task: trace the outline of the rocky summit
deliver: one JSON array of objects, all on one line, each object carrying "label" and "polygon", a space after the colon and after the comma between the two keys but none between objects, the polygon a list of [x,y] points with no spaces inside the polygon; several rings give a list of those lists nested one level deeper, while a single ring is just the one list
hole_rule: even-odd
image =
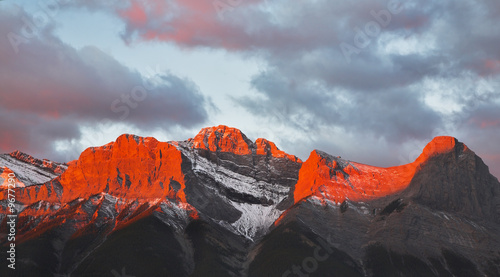
[{"label": "rocky summit", "polygon": [[[18,151],[0,156],[0,245],[9,247],[9,193],[15,195],[16,233],[16,271],[1,266],[1,276],[64,276],[298,276],[500,276],[500,184],[480,158],[464,144],[452,137],[435,137],[423,150],[421,155],[413,162],[405,165],[383,168],[362,164],[316,150],[304,161],[279,149],[274,143],[262,138],[252,141],[237,129],[225,126],[203,128],[194,138],[183,141],[161,142],[151,137],[140,137],[126,134],[105,145],[86,149],[77,160],[63,164],[37,159]],[[10,190],[7,181],[13,173],[16,186]],[[9,254],[3,250],[0,258],[5,261]]]}]

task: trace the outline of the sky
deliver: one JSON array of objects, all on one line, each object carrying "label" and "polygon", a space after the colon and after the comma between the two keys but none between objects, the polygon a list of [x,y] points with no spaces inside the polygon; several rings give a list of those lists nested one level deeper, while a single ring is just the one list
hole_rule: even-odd
[{"label": "sky", "polygon": [[66,162],[77,158],[84,148],[106,144],[124,133],[155,137],[162,141],[187,139],[196,135],[201,128],[223,124],[241,129],[251,140],[263,137],[275,142],[279,148],[306,160],[312,150],[317,149],[357,162],[386,167],[412,162],[433,137],[441,135],[454,136],[482,157],[495,176],[500,177],[500,3],[496,0],[414,0],[365,0],[351,1],[329,0],[245,0],[75,0],[25,1],[2,0],[0,4],[0,153],[7,153],[17,149],[37,157]]}]

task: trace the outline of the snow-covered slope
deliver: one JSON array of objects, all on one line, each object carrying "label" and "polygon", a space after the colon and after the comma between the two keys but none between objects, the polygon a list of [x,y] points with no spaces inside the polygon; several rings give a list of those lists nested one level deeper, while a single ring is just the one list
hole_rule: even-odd
[{"label": "snow-covered slope", "polygon": [[2,188],[8,185],[7,184],[8,174],[13,172],[16,177],[16,187],[25,187],[45,183],[55,178],[63,173],[67,169],[67,165],[47,160],[39,160],[27,154],[17,151],[7,154],[0,154],[0,183]]},{"label": "snow-covered slope", "polygon": [[[205,128],[192,139],[176,142],[166,142],[126,134],[101,147],[92,147],[84,151],[77,160],[66,165],[37,159],[19,152],[0,155],[1,177],[13,171],[19,179],[15,192],[18,211],[17,242],[23,276],[41,275],[102,276],[123,265],[135,276],[284,276],[298,265],[306,269],[313,264],[311,254],[320,252],[328,254],[317,259],[317,276],[330,276],[332,272],[351,272],[340,276],[463,276],[455,272],[469,272],[468,276],[499,276],[500,185],[477,156],[464,145],[452,137],[438,137],[433,140],[414,163],[390,168],[380,168],[349,161],[315,150],[305,162],[280,150],[271,142],[264,139],[250,140],[239,130],[225,126]],[[6,241],[6,189],[0,189],[0,244]]]},{"label": "snow-covered slope", "polygon": [[[274,184],[263,180],[259,180],[252,176],[244,175],[231,170],[197,154],[192,148],[179,148],[189,160],[193,171],[196,176],[210,176],[214,184],[213,186],[208,183],[204,184],[208,191],[204,196],[208,199],[214,199],[214,197],[225,204],[231,206],[241,213],[239,217],[236,221],[231,222],[227,219],[221,219],[220,224],[231,231],[246,237],[252,239],[259,234],[264,234],[273,223],[282,213],[277,207],[290,193],[291,187],[275,183]],[[226,192],[232,192],[242,197],[232,197]],[[245,165],[231,164],[236,167],[244,167]]]}]

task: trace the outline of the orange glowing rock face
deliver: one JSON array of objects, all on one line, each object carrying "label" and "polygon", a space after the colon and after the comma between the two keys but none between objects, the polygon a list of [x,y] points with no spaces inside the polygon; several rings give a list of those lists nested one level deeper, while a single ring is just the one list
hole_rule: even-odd
[{"label": "orange glowing rock face", "polygon": [[10,156],[22,161],[32,164],[38,164],[39,166],[53,170],[56,173],[60,174],[65,170],[60,166],[62,165],[43,159],[45,160],[40,160],[19,151],[15,151],[9,154]]},{"label": "orange glowing rock face", "polygon": [[422,154],[412,163],[404,165],[386,168],[381,168],[348,161],[331,157],[324,153],[313,151],[310,156],[303,164],[299,174],[299,179],[296,185],[294,193],[294,201],[296,203],[309,196],[317,196],[322,199],[327,199],[337,203],[341,203],[347,199],[354,201],[365,201],[382,197],[399,192],[407,188],[420,165],[434,155],[446,153],[455,149],[457,143],[456,139],[452,137],[435,137],[424,149]]},{"label": "orange glowing rock face", "polygon": [[240,155],[245,155],[252,154],[250,147],[251,141],[238,129],[221,125],[216,127],[203,128],[199,133],[193,140],[193,148],[209,150],[214,152],[216,151],[229,152]]},{"label": "orange glowing rock face", "polygon": [[[171,206],[170,202],[187,211],[190,218],[198,220],[199,216],[195,208],[186,202],[185,190],[185,179],[181,168],[182,164],[182,155],[175,145],[167,142],[160,142],[153,138],[145,138],[129,135],[122,135],[115,141],[100,147],[87,148],[80,156],[78,160],[68,163],[68,169],[60,176],[45,184],[16,189],[16,200],[27,206],[19,215],[20,241],[34,237],[57,225],[61,225],[67,220],[71,220],[78,231],[73,236],[78,236],[86,232],[93,232],[100,208],[90,215],[82,208],[82,204],[90,200],[95,207],[100,207],[106,197],[115,197],[114,211],[117,212],[115,229],[119,229],[141,218],[150,215],[155,211],[161,212],[160,202]],[[6,198],[8,192],[0,190],[0,197]],[[41,220],[32,220],[36,218]]]},{"label": "orange glowing rock face", "polygon": [[257,139],[254,144],[239,130],[235,128],[219,125],[220,126],[206,128],[202,129],[196,137],[192,140],[193,148],[198,149],[205,149],[214,152],[219,151],[224,152],[228,152],[239,155],[248,155],[252,154],[252,149],[255,149],[255,155],[270,155],[276,158],[285,158],[295,162],[302,163],[300,159],[293,155],[288,154],[278,149],[276,145],[272,142],[262,138]]},{"label": "orange glowing rock face", "polygon": [[[423,150],[423,153],[417,158],[416,162],[420,163],[426,160],[433,155],[446,153],[452,151],[456,146],[458,142],[455,137],[443,136],[438,136],[440,137],[435,137],[431,142],[427,144]],[[464,145],[464,149],[468,147]]]},{"label": "orange glowing rock face", "polygon": [[[185,202],[186,198],[184,192],[185,185],[183,173],[181,169],[182,159],[181,153],[174,145],[164,142],[160,142],[153,138],[143,138],[130,135],[122,135],[116,141],[100,147],[87,148],[77,161],[70,163],[68,168],[62,175],[51,182],[40,186],[28,187],[19,191],[18,200],[28,205],[41,200],[53,202],[66,203],[79,198],[85,198],[103,192],[113,196],[128,199],[141,199],[145,201],[152,201],[166,198],[175,199]],[[63,189],[62,196],[56,193],[57,182]]]},{"label": "orange glowing rock face", "polygon": [[259,155],[271,155],[272,157],[279,158],[286,158],[295,162],[302,163],[300,159],[293,155],[288,154],[283,151],[279,150],[276,145],[272,142],[262,138],[258,138],[255,143],[257,147],[256,154]]},{"label": "orange glowing rock face", "polygon": [[[80,197],[86,197],[101,192],[105,192],[111,195],[119,197],[151,199],[178,196],[179,200],[186,201],[183,193],[184,183],[184,178],[181,168],[182,159],[180,151],[174,146],[168,143],[160,142],[153,138],[142,138],[129,135],[122,135],[113,143],[97,148],[90,148],[84,151],[74,166],[70,166],[60,179],[61,185],[74,191],[69,198],[74,199],[78,191]],[[178,195],[171,187],[172,181],[182,185]],[[64,197],[65,200],[72,200]]]}]

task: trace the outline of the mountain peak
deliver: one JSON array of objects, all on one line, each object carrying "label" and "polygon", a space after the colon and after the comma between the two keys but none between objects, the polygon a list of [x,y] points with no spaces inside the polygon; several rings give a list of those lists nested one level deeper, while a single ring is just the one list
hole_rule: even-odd
[{"label": "mountain peak", "polygon": [[445,153],[450,151],[460,144],[456,138],[449,136],[438,136],[434,138],[425,146],[423,150],[423,154],[430,156],[437,154]]},{"label": "mountain peak", "polygon": [[31,159],[35,159],[30,155],[25,153],[18,150],[12,151],[14,152],[9,153],[9,155],[18,159],[21,160],[25,161]]},{"label": "mountain peak", "polygon": [[[309,234],[320,234],[336,252],[333,262],[346,261],[343,252],[347,249],[360,249],[351,253],[359,262],[368,255],[387,255],[382,252],[372,250],[373,242],[381,238],[389,242],[385,247],[412,251],[421,245],[431,247],[422,252],[439,258],[443,245],[456,246],[455,236],[471,247],[463,253],[473,253],[479,244],[482,253],[498,249],[498,244],[489,245],[489,233],[496,234],[500,204],[500,184],[489,172],[487,166],[469,149],[452,137],[435,137],[424,149],[418,159],[405,165],[384,168],[358,163],[317,150],[313,150],[305,162],[280,150],[273,142],[260,138],[253,143],[240,130],[222,125],[203,129],[194,139],[177,142],[161,142],[153,138],[124,134],[106,145],[88,148],[59,176],[42,167],[25,162],[35,158],[20,152],[0,155],[0,199],[7,199],[5,181],[12,170],[26,186],[18,185],[15,192],[21,226],[16,241],[29,245],[48,238],[47,243],[63,243],[63,247],[33,256],[33,260],[42,261],[47,257],[69,256],[67,270],[81,267],[81,271],[60,271],[56,273],[103,275],[87,270],[94,261],[101,261],[100,257],[114,255],[106,251],[118,248],[117,237],[125,246],[138,235],[149,253],[173,253],[186,258],[186,274],[173,272],[173,276],[187,276],[205,266],[196,255],[205,249],[208,256],[224,247],[228,256],[217,256],[218,261],[209,264],[234,269],[234,274],[213,273],[217,275],[269,276],[273,275],[254,271],[247,274],[242,270],[260,259],[267,260],[276,252],[262,256],[259,249],[275,249],[275,245],[293,245],[302,249],[313,241]],[[22,256],[31,258],[29,249],[19,245]],[[484,221],[491,229],[478,229]],[[157,263],[163,265],[168,258],[161,257]],[[272,240],[270,247],[259,243]],[[85,254],[92,259],[81,262]],[[448,228],[462,233],[447,233]],[[338,235],[330,242],[331,232]],[[422,230],[431,230],[420,237]],[[290,269],[298,260],[291,260]],[[412,264],[414,260],[400,260]],[[6,204],[0,210],[6,213]],[[289,247],[279,251],[290,252]],[[163,241],[164,237],[176,240]],[[244,260],[252,255],[252,261]],[[55,265],[61,261],[49,261]],[[174,262],[177,269],[180,262]],[[148,256],[145,263],[152,259]]]},{"label": "mountain peak", "polygon": [[458,141],[455,137],[447,136],[437,136],[430,141],[424,148],[421,155],[418,157],[414,163],[419,164],[423,163],[430,158],[434,156],[448,153],[453,151],[461,152],[470,149],[466,145]]},{"label": "mountain peak", "polygon": [[404,165],[386,168],[371,166],[353,162],[342,159],[317,150],[312,151],[310,157],[304,162],[303,167],[299,174],[299,180],[296,186],[294,197],[296,202],[306,197],[313,195],[319,196],[333,201],[339,203],[346,199],[361,201],[378,198],[401,191],[407,188],[420,165],[425,163],[430,158],[438,155],[442,155],[454,151],[464,151],[468,149],[465,145],[459,142],[456,138],[448,136],[438,136],[426,145],[421,154],[414,162]]},{"label": "mountain peak", "polygon": [[294,195],[295,203],[310,196],[317,196],[323,199],[327,199],[339,204],[348,199],[356,201],[362,201],[374,199],[398,192],[407,187],[414,171],[414,167],[410,165],[405,165],[397,167],[385,168],[381,168],[357,163],[343,159],[339,156],[333,156],[321,151],[314,150],[303,164],[299,174],[299,179],[296,185]]},{"label": "mountain peak", "polygon": [[276,158],[287,158],[292,161],[302,163],[302,160],[297,157],[293,155],[288,154],[285,152],[279,149],[278,148],[274,143],[263,138],[258,138],[255,142],[257,148],[256,150],[256,154],[259,155],[269,155]]},{"label": "mountain peak", "polygon": [[130,134],[123,134],[118,137],[114,143],[113,142],[106,145],[116,144],[117,147],[124,147],[127,145],[133,145],[131,146],[136,147],[139,145],[143,145],[147,147],[148,148],[155,148],[158,144],[159,142],[156,138],[152,137],[141,137],[136,135]]},{"label": "mountain peak", "polygon": [[12,151],[14,152],[9,153],[9,156],[21,161],[32,164],[42,164],[45,162],[50,162],[47,160],[42,160],[35,158],[32,156],[26,153],[22,152],[18,150]]},{"label": "mountain peak", "polygon": [[243,133],[239,129],[222,125],[217,126],[204,128],[190,141],[194,149],[201,149],[208,150],[212,152],[228,152],[239,155],[252,155],[252,154],[268,156],[283,159],[287,159],[299,163],[303,162],[296,156],[288,154],[277,147],[275,143],[263,138],[258,138],[254,143]]},{"label": "mountain peak", "polygon": [[66,165],[48,160],[46,159],[38,159],[26,153],[17,150],[14,151],[8,154],[9,156],[22,162],[48,169],[52,171],[57,174],[61,174],[66,169]]},{"label": "mountain peak", "polygon": [[[184,177],[181,167],[182,159],[180,151],[173,145],[167,142],[160,142],[151,137],[141,137],[133,135],[125,134],[118,137],[115,141],[99,147],[91,147],[82,152],[78,160],[72,163],[62,175],[38,188],[34,188],[33,191],[21,191],[18,198],[26,204],[30,204],[42,199],[50,199],[56,202],[66,203],[77,198],[85,198],[103,192],[116,197],[132,199],[158,199],[162,198],[177,199],[185,203],[184,186]],[[56,195],[51,192],[58,191],[55,187],[60,187],[60,193]]]},{"label": "mountain peak", "polygon": [[195,136],[192,142],[193,144],[193,148],[202,149],[213,151],[230,152],[241,155],[247,155],[252,153],[251,148],[252,142],[238,129],[230,127],[223,125],[217,126],[204,128]]}]

